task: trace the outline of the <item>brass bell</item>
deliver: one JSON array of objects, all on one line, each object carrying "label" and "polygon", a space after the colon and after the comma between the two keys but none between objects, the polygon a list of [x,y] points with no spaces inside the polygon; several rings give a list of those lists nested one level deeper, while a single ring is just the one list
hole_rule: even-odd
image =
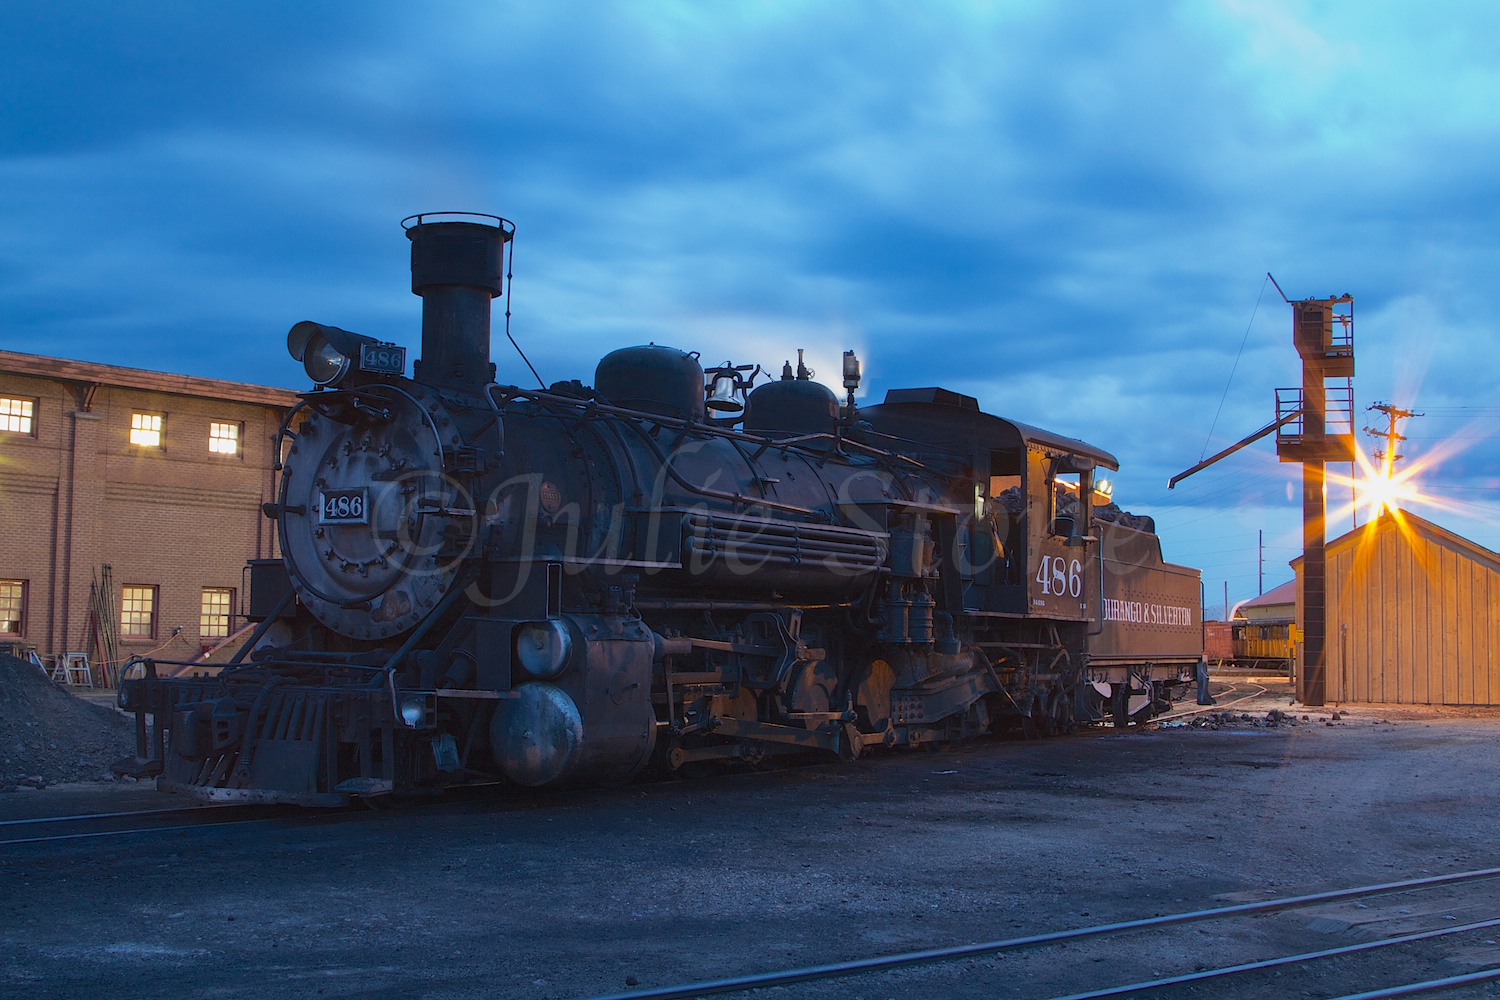
[{"label": "brass bell", "polygon": [[728,372],[714,377],[705,406],[719,415],[733,415],[743,412],[745,405],[745,394],[736,377]]}]

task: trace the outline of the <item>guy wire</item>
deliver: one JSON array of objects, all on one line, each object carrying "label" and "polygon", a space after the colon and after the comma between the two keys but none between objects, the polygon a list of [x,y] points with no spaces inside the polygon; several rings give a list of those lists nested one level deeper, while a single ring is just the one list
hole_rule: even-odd
[{"label": "guy wire", "polygon": [[1263,282],[1238,352],[1219,404],[1209,430],[1204,447],[1200,453],[1200,461],[1202,460],[1212,439],[1212,434],[1222,410],[1238,364],[1241,357],[1260,304],[1267,283],[1272,280],[1268,271]]}]

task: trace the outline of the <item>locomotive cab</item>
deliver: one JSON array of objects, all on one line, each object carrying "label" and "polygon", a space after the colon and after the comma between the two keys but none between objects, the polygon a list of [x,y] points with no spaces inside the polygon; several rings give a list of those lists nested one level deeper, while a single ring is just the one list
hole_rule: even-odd
[{"label": "locomotive cab", "polygon": [[1119,465],[1112,455],[1085,443],[981,412],[975,398],[938,388],[890,390],[883,404],[862,409],[860,415],[882,439],[916,446],[951,469],[951,490],[973,498],[972,513],[965,517],[968,572],[965,583],[965,611],[1002,614],[1043,614],[1086,620],[1090,614],[1090,595],[1098,591],[1088,547],[1092,502],[1089,493],[1094,468],[1116,469]]}]

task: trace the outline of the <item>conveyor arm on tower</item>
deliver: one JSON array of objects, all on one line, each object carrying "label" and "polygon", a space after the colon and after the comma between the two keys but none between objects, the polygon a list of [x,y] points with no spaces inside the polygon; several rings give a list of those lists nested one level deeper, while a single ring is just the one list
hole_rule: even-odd
[{"label": "conveyor arm on tower", "polygon": [[1167,488],[1172,489],[1180,481],[1212,465],[1231,454],[1255,442],[1277,430],[1282,426],[1299,418],[1303,410],[1299,407],[1275,420],[1234,444],[1170,479]]}]

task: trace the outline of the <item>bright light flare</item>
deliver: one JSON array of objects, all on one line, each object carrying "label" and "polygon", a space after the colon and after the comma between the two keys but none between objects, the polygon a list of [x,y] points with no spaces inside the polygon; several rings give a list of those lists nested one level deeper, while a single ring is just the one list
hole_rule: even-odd
[{"label": "bright light flare", "polygon": [[[1416,480],[1423,473],[1435,468],[1468,446],[1461,443],[1466,435],[1460,434],[1441,442],[1424,455],[1399,469],[1392,469],[1390,463],[1373,461],[1356,443],[1357,476],[1352,478],[1329,471],[1327,478],[1329,484],[1353,485],[1355,499],[1329,515],[1330,521],[1348,515],[1356,506],[1368,509],[1368,517],[1362,529],[1363,533],[1354,555],[1355,565],[1362,565],[1375,557],[1380,548],[1374,543],[1379,534],[1382,515],[1388,512],[1398,531],[1410,538],[1415,538],[1415,527],[1403,516],[1404,508],[1423,507],[1464,513],[1453,503],[1422,491]],[[1440,580],[1441,565],[1423,553],[1427,551],[1418,545],[1414,549],[1419,564],[1431,581]]]},{"label": "bright light flare", "polygon": [[1396,510],[1403,504],[1426,501],[1414,479],[1420,467],[1417,463],[1399,470],[1392,469],[1387,463],[1373,461],[1356,442],[1355,454],[1356,462],[1355,474],[1352,478],[1329,469],[1327,477],[1330,488],[1336,486],[1353,487],[1354,498],[1331,517],[1337,517],[1353,508],[1362,512],[1366,521],[1374,520],[1384,512]]},{"label": "bright light flare", "polygon": [[1422,503],[1425,499],[1413,477],[1418,468],[1415,464],[1404,469],[1396,470],[1387,463],[1373,464],[1361,451],[1358,455],[1360,475],[1354,484],[1358,503],[1365,508],[1368,518],[1374,519],[1384,512],[1394,510],[1404,503]]},{"label": "bright light flare", "polygon": [[1437,445],[1423,455],[1394,469],[1386,462],[1373,460],[1356,441],[1356,473],[1353,478],[1328,469],[1327,480],[1332,493],[1332,486],[1353,487],[1355,498],[1353,502],[1345,502],[1338,510],[1328,513],[1330,522],[1348,515],[1352,509],[1363,508],[1368,520],[1374,520],[1386,511],[1396,512],[1403,505],[1452,510],[1456,509],[1442,498],[1423,492],[1417,479],[1464,449],[1461,435]]},{"label": "bright light flare", "polygon": [[1372,518],[1387,510],[1394,508],[1403,500],[1407,498],[1408,491],[1405,483],[1385,474],[1385,470],[1380,470],[1375,477],[1361,480],[1355,485],[1360,503],[1366,507],[1367,513]]}]

